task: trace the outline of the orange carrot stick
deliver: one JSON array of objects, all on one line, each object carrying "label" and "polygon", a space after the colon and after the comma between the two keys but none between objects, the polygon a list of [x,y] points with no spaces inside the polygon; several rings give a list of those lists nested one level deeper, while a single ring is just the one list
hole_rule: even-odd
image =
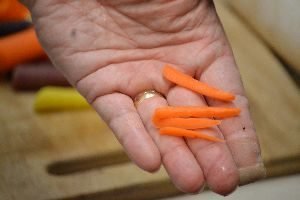
[{"label": "orange carrot stick", "polygon": [[196,117],[200,118],[201,117],[210,118],[214,117],[219,118],[224,118],[233,117],[239,115],[241,109],[237,108],[233,108],[213,107],[195,107],[191,106],[187,107],[173,107],[167,106],[165,107],[157,108],[155,111],[153,118],[153,121],[155,121],[166,118],[179,118]]},{"label": "orange carrot stick", "polygon": [[230,101],[234,100],[235,96],[233,94],[217,89],[197,80],[179,71],[168,65],[165,65],[164,69],[163,70],[163,74],[166,79],[178,85],[203,95],[217,99],[225,101]]},{"label": "orange carrot stick", "polygon": [[0,38],[0,72],[8,70],[14,67],[15,65],[30,61],[38,58],[45,57],[46,57],[44,52],[39,42],[35,33],[35,31],[32,27],[23,31],[4,37]]},{"label": "orange carrot stick", "polygon": [[159,128],[164,127],[174,127],[186,129],[196,129],[207,128],[218,125],[222,121],[203,118],[168,118],[166,119],[156,120],[152,122]]},{"label": "orange carrot stick", "polygon": [[181,137],[196,138],[203,139],[215,142],[224,142],[224,140],[213,136],[208,135],[198,132],[184,129],[172,127],[165,127],[160,129],[160,134],[165,135],[177,136]]},{"label": "orange carrot stick", "polygon": [[26,19],[29,18],[30,14],[28,9],[17,0],[1,0],[0,3],[0,22],[17,21],[21,21]]}]

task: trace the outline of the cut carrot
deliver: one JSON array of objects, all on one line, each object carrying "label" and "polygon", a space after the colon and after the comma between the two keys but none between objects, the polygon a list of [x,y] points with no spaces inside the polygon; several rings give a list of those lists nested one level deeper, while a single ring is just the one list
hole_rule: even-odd
[{"label": "cut carrot", "polygon": [[1,0],[0,3],[0,22],[16,21],[20,21],[31,18],[30,17],[30,14],[28,9],[17,0]]},{"label": "cut carrot", "polygon": [[197,80],[183,73],[168,65],[165,65],[165,66],[163,70],[163,74],[166,79],[178,85],[198,93],[209,97],[225,101],[230,101],[234,100],[235,96],[233,94],[217,89]]},{"label": "cut carrot", "polygon": [[165,127],[174,127],[188,129],[195,129],[208,128],[220,124],[220,122],[219,120],[215,120],[204,118],[168,118],[166,119],[162,119],[153,121],[153,122],[158,128]]},{"label": "cut carrot", "polygon": [[182,118],[193,117],[197,117],[214,118],[212,117],[219,118],[224,118],[233,117],[239,115],[241,109],[237,108],[233,108],[213,107],[192,107],[194,106],[186,107],[174,107],[166,106],[168,107],[164,107],[158,108],[156,109],[153,117],[153,121],[156,121],[160,119],[169,118]]},{"label": "cut carrot", "polygon": [[[160,134],[165,135],[203,139],[215,142],[224,142],[224,140],[219,138],[201,133],[193,130],[194,129],[209,128],[216,125],[220,124],[220,120],[207,119],[210,118],[227,118],[236,116],[240,114],[241,110],[238,108],[214,107],[197,107],[193,106],[181,107],[174,107],[166,106],[168,107],[157,108],[154,113],[152,120],[154,124],[159,130]],[[225,101],[230,101],[234,100],[235,96],[233,94],[217,89],[199,81],[179,71],[168,65],[165,65],[163,72],[164,77],[168,80],[178,85],[203,95],[217,99]]]},{"label": "cut carrot", "polygon": [[224,140],[213,136],[208,135],[198,132],[190,130],[183,129],[174,127],[165,127],[160,129],[160,134],[165,135],[175,136],[191,138],[196,138],[203,139],[215,142],[224,142]]},{"label": "cut carrot", "polygon": [[38,40],[34,29],[30,28],[23,31],[4,37],[0,38],[0,72],[12,69],[15,65],[34,60],[39,58],[46,57],[46,55],[40,44]]}]

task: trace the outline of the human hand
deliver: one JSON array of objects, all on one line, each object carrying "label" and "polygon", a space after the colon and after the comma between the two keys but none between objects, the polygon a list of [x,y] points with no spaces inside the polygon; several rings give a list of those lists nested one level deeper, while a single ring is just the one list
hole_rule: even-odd
[{"label": "human hand", "polygon": [[[53,62],[88,101],[111,128],[129,156],[140,168],[151,172],[157,170],[162,163],[173,182],[179,189],[185,192],[195,192],[201,189],[205,182],[214,192],[225,195],[233,191],[240,182],[239,173],[244,177],[255,179],[263,176],[264,172],[259,146],[248,108],[248,101],[245,95],[237,68],[229,45],[217,16],[212,2],[208,0],[164,1],[112,0],[108,1],[102,0],[79,1],[39,0],[32,1],[28,0],[27,4],[31,9],[35,25],[40,39],[49,56]],[[242,109],[240,116],[224,120],[220,126],[201,132],[225,138],[226,143],[213,143],[197,139],[185,139],[169,136],[161,136],[153,125],[151,117],[155,109],[166,105],[179,106],[197,106],[201,105],[218,106],[234,106]],[[176,66],[179,70],[213,86],[236,94],[236,99],[231,103],[218,101],[201,96],[178,86],[173,85],[162,77],[162,67],[167,63]],[[148,89],[153,89],[163,94],[165,98],[158,96],[144,100],[135,107],[133,100],[136,95]]]}]

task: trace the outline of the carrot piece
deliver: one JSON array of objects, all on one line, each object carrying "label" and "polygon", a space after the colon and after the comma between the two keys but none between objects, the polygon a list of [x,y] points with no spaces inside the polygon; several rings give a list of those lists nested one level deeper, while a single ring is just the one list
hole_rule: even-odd
[{"label": "carrot piece", "polygon": [[219,120],[215,120],[204,118],[168,118],[166,119],[156,120],[152,122],[159,128],[164,127],[174,127],[188,129],[196,129],[207,128],[220,124],[221,121]]},{"label": "carrot piece", "polygon": [[17,0],[1,0],[0,3],[0,22],[16,21],[25,20],[25,19],[30,17],[30,14],[28,9]]},{"label": "carrot piece", "polygon": [[30,61],[39,58],[46,57],[46,56],[38,40],[34,29],[30,28],[23,31],[4,37],[0,38],[0,72],[12,69],[15,65]]},{"label": "carrot piece", "polygon": [[215,88],[197,80],[179,71],[168,65],[165,65],[165,66],[163,70],[163,74],[166,79],[178,85],[203,95],[213,98],[225,101],[231,101],[235,99],[235,96],[232,94]]},{"label": "carrot piece", "polygon": [[177,136],[181,137],[196,138],[203,139],[215,142],[224,142],[224,140],[213,136],[208,135],[198,132],[190,130],[183,129],[174,127],[165,127],[160,129],[160,134],[165,135]]},{"label": "carrot piece", "polygon": [[201,117],[210,118],[214,117],[219,118],[224,118],[233,117],[239,115],[241,109],[237,108],[233,108],[213,107],[195,107],[191,106],[187,107],[173,107],[167,106],[165,107],[157,108],[155,111],[153,118],[153,121],[155,121],[166,118],[178,118],[197,117]]}]

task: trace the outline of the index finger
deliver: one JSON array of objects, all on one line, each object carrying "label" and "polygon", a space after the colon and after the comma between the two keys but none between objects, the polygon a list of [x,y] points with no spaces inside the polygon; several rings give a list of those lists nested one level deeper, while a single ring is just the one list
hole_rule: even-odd
[{"label": "index finger", "polygon": [[206,98],[208,104],[212,106],[229,107],[237,107],[241,109],[241,112],[239,116],[224,120],[219,127],[225,138],[240,172],[240,183],[241,185],[249,183],[265,177],[266,172],[264,166],[261,155],[260,147],[253,123],[250,116],[248,100],[245,94],[239,72],[237,68],[231,51],[228,44],[227,54],[220,57],[201,73],[200,80],[215,87],[235,94],[235,100],[229,103]]},{"label": "index finger", "polygon": [[151,172],[155,171],[159,169],[161,163],[161,159],[160,154],[156,146],[146,131],[144,126],[131,98],[126,95],[119,93],[114,93],[102,96],[96,98],[92,105],[102,118],[108,125],[112,130],[116,137],[124,148],[124,149],[131,160],[137,164],[141,168],[147,171]]}]

